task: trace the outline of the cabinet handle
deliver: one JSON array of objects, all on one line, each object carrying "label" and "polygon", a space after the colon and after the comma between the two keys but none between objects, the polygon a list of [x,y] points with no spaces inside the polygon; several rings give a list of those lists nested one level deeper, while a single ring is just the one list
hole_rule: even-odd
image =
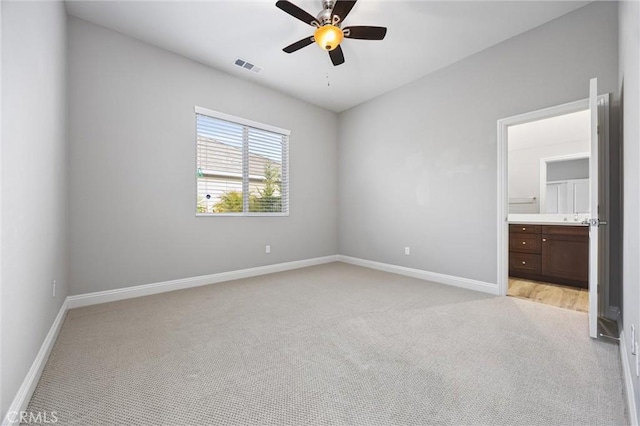
[{"label": "cabinet handle", "polygon": [[524,261],[522,261],[522,264],[524,265],[527,263]]},{"label": "cabinet handle", "polygon": [[524,241],[521,243],[524,245],[526,245],[526,242]]},{"label": "cabinet handle", "polygon": [[527,229],[524,227],[521,229],[524,231]]},{"label": "cabinet handle", "polygon": [[543,238],[542,241],[545,242],[547,241],[546,238]]}]

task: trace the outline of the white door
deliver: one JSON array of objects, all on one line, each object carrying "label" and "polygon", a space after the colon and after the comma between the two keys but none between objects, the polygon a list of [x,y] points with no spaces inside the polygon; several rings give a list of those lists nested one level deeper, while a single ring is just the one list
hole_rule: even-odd
[{"label": "white door", "polygon": [[565,202],[566,194],[566,184],[564,185],[561,183],[548,183],[546,191],[546,205],[545,212],[548,214],[557,214],[562,213],[563,206]]},{"label": "white door", "polygon": [[583,214],[589,212],[589,187],[590,189],[589,179],[570,179],[572,180],[548,182],[546,186],[546,207],[545,212],[548,214]]},{"label": "white door", "polygon": [[576,179],[568,182],[572,190],[572,210],[569,212],[580,214],[589,212],[589,179]]},{"label": "white door", "polygon": [[590,128],[591,145],[589,165],[590,189],[589,187],[590,211],[591,220],[589,222],[590,229],[589,250],[589,325],[590,337],[597,338],[597,327],[599,310],[598,299],[599,279],[598,281],[599,252],[598,247],[599,235],[599,173],[598,112],[597,85],[597,79],[593,78],[590,82],[589,102],[590,116]]}]

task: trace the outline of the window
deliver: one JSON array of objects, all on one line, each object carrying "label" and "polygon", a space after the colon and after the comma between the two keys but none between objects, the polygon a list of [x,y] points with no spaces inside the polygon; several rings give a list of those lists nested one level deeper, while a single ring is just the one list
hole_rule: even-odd
[{"label": "window", "polygon": [[283,216],[288,214],[288,139],[290,131],[197,107],[196,108],[197,195],[196,210],[197,215]]}]

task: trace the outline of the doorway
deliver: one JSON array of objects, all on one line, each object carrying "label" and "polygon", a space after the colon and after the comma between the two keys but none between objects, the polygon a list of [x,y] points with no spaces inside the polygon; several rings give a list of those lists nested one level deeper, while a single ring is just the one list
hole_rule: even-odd
[{"label": "doorway", "polygon": [[[596,337],[595,324],[599,315],[604,317],[602,307],[608,305],[608,230],[599,219],[608,217],[608,192],[606,188],[608,173],[608,95],[595,96],[597,82],[591,81],[591,98],[498,120],[498,285],[501,296],[516,295],[537,298],[544,292],[552,299],[551,304],[573,309],[589,311],[590,336]],[[572,137],[569,131],[573,127],[564,122],[578,129],[578,137]],[[595,252],[597,261],[589,258]],[[590,193],[596,194],[594,200],[589,197]],[[586,291],[596,292],[595,298]],[[589,287],[589,282],[595,282],[596,286]],[[595,176],[593,187],[589,182]]]},{"label": "doorway", "polygon": [[507,295],[567,309],[588,312],[588,286],[589,242],[588,228],[582,223],[589,215],[589,160],[590,156],[589,109],[509,126],[507,133],[509,214],[509,277]]}]

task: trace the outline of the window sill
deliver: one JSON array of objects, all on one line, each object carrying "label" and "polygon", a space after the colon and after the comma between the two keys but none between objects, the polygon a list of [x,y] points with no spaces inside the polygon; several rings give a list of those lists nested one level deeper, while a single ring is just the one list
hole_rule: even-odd
[{"label": "window sill", "polygon": [[235,217],[239,218],[246,217],[288,217],[290,213],[196,213],[195,216],[198,217]]}]

